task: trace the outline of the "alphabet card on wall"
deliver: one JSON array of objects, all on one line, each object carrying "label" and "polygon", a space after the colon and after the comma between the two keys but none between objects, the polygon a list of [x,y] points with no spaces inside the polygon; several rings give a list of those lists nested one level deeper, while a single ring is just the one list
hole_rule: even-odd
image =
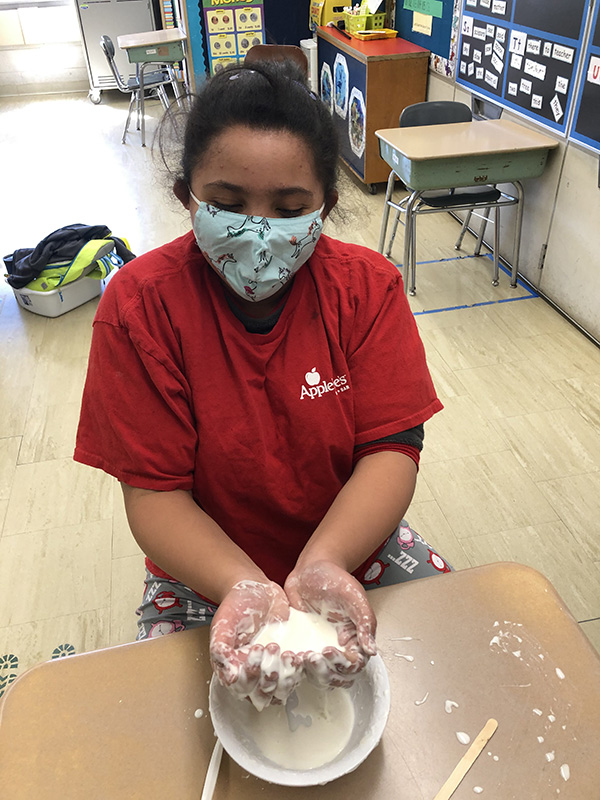
[{"label": "alphabet card on wall", "polygon": [[585,55],[582,64],[582,77],[579,89],[575,113],[575,119],[570,138],[600,153],[600,3],[597,3],[595,10]]},{"label": "alphabet card on wall", "polygon": [[566,131],[573,98],[587,16],[590,10],[591,0],[480,0],[463,0],[459,65],[457,82],[474,92],[487,97],[562,133]]}]

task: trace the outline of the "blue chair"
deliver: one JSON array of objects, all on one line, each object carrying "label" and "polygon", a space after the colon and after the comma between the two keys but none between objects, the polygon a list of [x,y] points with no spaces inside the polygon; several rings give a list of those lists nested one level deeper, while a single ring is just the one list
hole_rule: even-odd
[{"label": "blue chair", "polygon": [[[454,249],[460,249],[464,235],[474,214],[483,219],[478,236],[474,254],[479,256],[491,209],[494,208],[493,285],[498,286],[499,270],[499,211],[502,206],[519,204],[515,242],[515,254],[518,254],[522,217],[523,188],[519,182],[512,183],[517,191],[514,195],[490,185],[466,187],[429,191],[412,191],[408,186],[409,194],[397,204],[392,199],[395,181],[398,176],[392,169],[388,179],[378,251],[390,257],[400,217],[404,213],[404,286],[411,296],[416,294],[416,216],[420,214],[464,210],[468,211]],[[426,101],[407,106],[402,112],[399,119],[399,127],[405,127],[466,122],[472,122],[472,111],[466,104],[452,101]],[[390,238],[384,251],[390,207],[396,210]],[[516,286],[516,260],[513,259],[514,266],[511,285]]]},{"label": "blue chair", "polygon": [[[115,50],[114,45],[110,37],[103,34],[100,39],[100,44],[118,88],[122,93],[131,94],[127,118],[121,142],[125,143],[132,112],[135,104],[137,123],[137,130],[140,130],[140,113],[141,105],[140,82],[138,77],[130,77],[127,82],[124,81],[117,67],[115,60]],[[164,86],[171,83],[176,99],[178,96],[175,74],[171,65],[166,65],[158,70],[144,73],[144,94],[156,94],[160,100],[165,110],[169,109],[169,99]]]}]

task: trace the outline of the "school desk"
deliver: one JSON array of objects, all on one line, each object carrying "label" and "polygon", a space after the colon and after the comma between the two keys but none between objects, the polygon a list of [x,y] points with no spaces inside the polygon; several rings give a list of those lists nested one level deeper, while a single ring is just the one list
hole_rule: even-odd
[{"label": "school desk", "polygon": [[[458,123],[383,129],[374,131],[379,140],[379,155],[393,171],[389,176],[386,197],[391,197],[395,172],[411,193],[407,205],[407,216],[423,192],[430,190],[466,187],[475,185],[513,183],[517,190],[518,198],[511,285],[516,286],[522,224],[524,193],[521,180],[538,177],[543,173],[549,151],[557,147],[559,143],[551,137],[505,119]],[[410,237],[404,236],[404,256],[405,284],[408,288],[409,258],[415,260],[414,248],[410,254]],[[385,203],[378,251],[383,252],[390,207]],[[414,277],[414,262],[410,272]]]},{"label": "school desk", "polygon": [[[308,789],[273,786],[249,775],[224,755],[213,800],[304,800],[308,797],[330,800],[367,797],[372,800],[432,800],[468,748],[456,736],[465,732],[473,740],[489,719],[496,719],[499,727],[454,794],[451,800],[472,800],[476,786],[485,800],[550,800],[591,800],[598,797],[598,765],[600,761],[600,659],[549,582],[536,571],[516,564],[500,563],[373,590],[369,595],[379,621],[377,641],[390,675],[392,706],[382,742],[356,771],[324,786]],[[44,663],[23,674],[9,687],[0,710],[0,784],[4,796],[13,800],[107,800],[158,799],[198,800],[215,740],[208,711],[208,685],[211,674],[207,653],[208,630],[203,628]]]},{"label": "school desk", "polygon": [[[140,85],[141,143],[145,146],[144,84],[144,72],[149,66],[159,64],[167,64],[173,76],[172,65],[177,62],[185,62],[185,56],[184,43],[187,38],[185,33],[177,28],[122,35],[117,37],[118,46],[127,52],[129,62],[136,64]],[[173,79],[172,83],[178,104],[181,105],[181,98],[177,86],[177,80]]]}]

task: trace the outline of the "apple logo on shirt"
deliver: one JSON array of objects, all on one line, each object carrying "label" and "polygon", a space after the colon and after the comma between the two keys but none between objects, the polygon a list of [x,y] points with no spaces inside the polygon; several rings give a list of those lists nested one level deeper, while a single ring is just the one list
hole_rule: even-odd
[{"label": "apple logo on shirt", "polygon": [[310,386],[315,386],[319,384],[321,380],[320,374],[316,371],[316,367],[313,367],[311,371],[307,372],[305,375],[305,379],[306,383]]}]

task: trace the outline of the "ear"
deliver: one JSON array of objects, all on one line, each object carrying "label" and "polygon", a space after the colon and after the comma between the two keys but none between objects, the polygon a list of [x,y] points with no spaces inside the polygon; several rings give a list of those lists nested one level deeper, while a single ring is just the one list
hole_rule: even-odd
[{"label": "ear", "polygon": [[189,188],[186,182],[181,179],[175,181],[173,187],[173,191],[175,195],[185,208],[189,210],[190,200],[190,195]]},{"label": "ear", "polygon": [[339,198],[339,194],[337,190],[334,190],[328,194],[325,202],[325,206],[323,212],[323,220],[325,220],[331,211],[337,203]]}]

